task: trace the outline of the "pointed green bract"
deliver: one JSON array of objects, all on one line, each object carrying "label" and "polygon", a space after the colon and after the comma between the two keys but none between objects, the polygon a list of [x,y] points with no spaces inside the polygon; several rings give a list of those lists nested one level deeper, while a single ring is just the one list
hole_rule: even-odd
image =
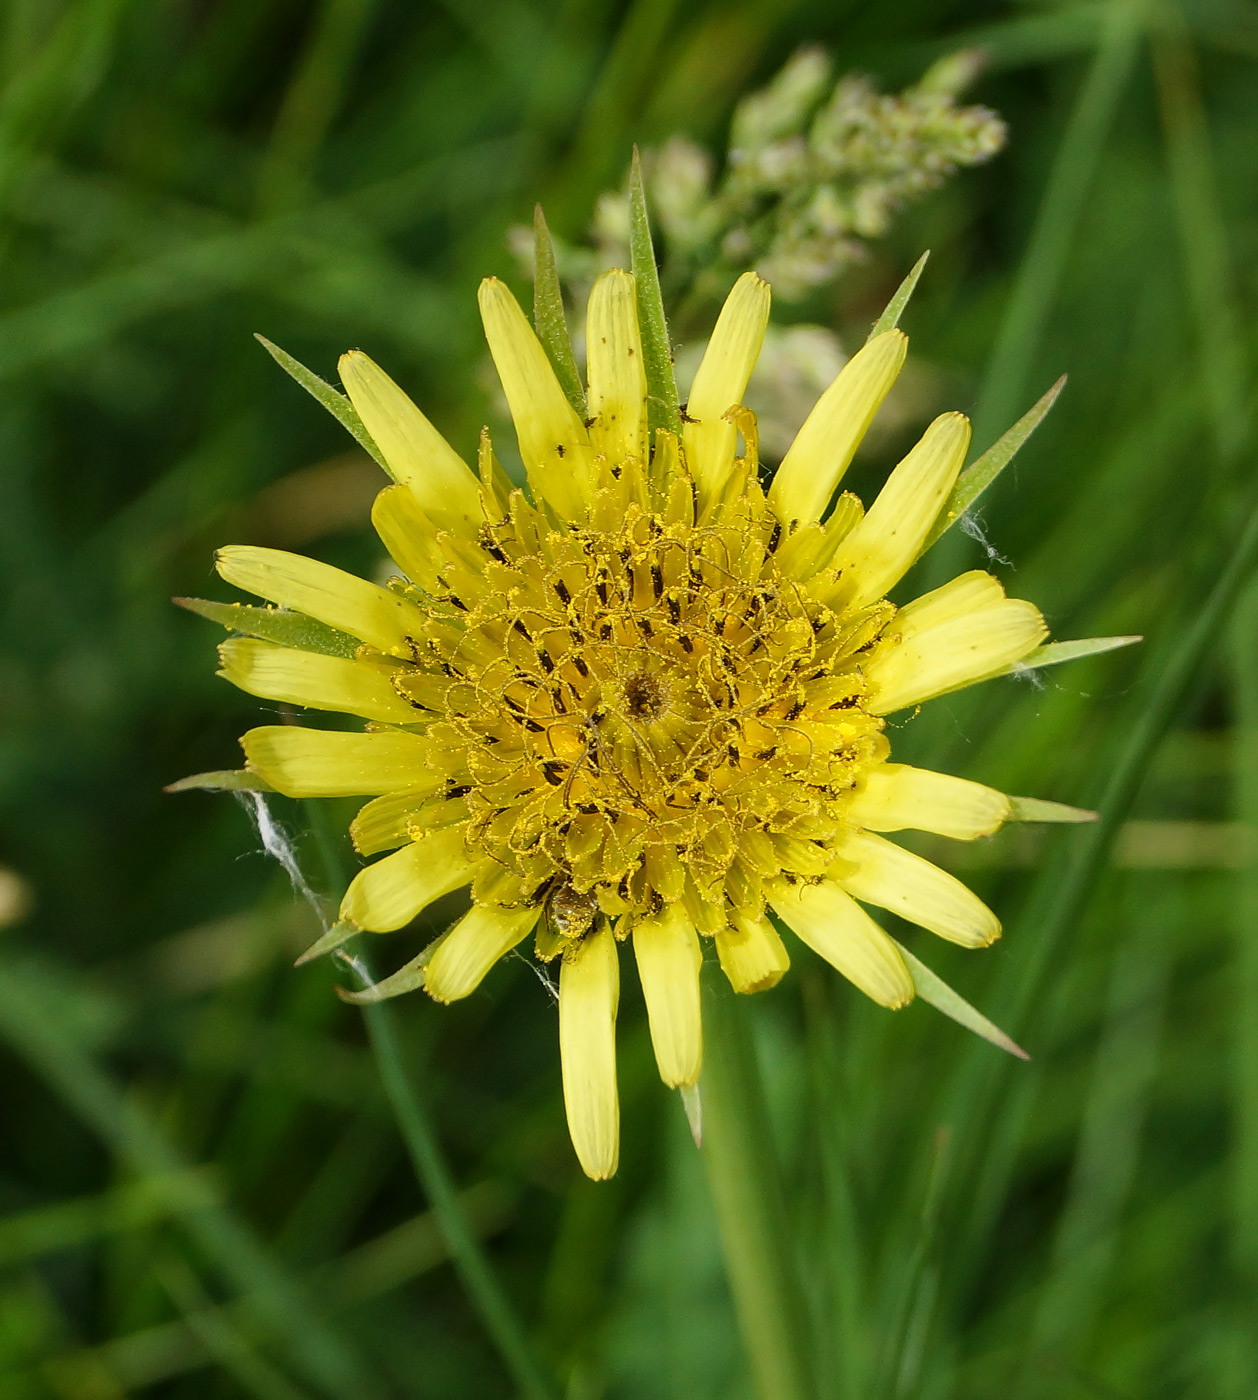
[{"label": "pointed green bract", "polygon": [[295,966],[301,966],[319,957],[337,950],[352,938],[360,935],[363,931],[353,924],[338,922],[330,928],[295,960]]},{"label": "pointed green bract", "polygon": [[392,479],[396,479],[378,448],[349,399],[282,349],[260,334],[255,333],[255,337],[279,365],[341,423],[360,445]]},{"label": "pointed green bract", "polygon": [[339,986],[335,988],[337,996],[344,1002],[357,1005],[368,1005],[378,1003],[423,987],[425,981],[427,957],[422,954],[391,975],[358,991],[353,991]]},{"label": "pointed green bract", "polygon": [[356,638],[300,613],[250,605],[218,602],[193,598],[177,597],[172,600],[179,606],[217,623],[232,631],[274,642],[281,645],[326,655],[353,659],[361,644]]},{"label": "pointed green bract", "polygon": [[168,793],[175,793],[195,790],[249,792],[274,792],[272,786],[259,776],[247,770],[219,770],[195,774],[167,785],[163,790]]},{"label": "pointed green bract", "polygon": [[1037,823],[1083,823],[1096,821],[1099,815],[1094,811],[1042,799],[1009,796],[1010,810],[1009,821]]},{"label": "pointed green bract", "polygon": [[923,547],[923,554],[957,521],[995,480],[1014,457],[1047,414],[1063,388],[1067,377],[1063,374],[1022,418],[960,476]]},{"label": "pointed green bract", "polygon": [[957,993],[897,941],[897,946],[905,961],[918,996],[961,1025],[997,1047],[1022,1060],[1029,1060],[1029,1055],[1004,1032]]},{"label": "pointed green bract", "polygon": [[647,209],[639,156],[635,146],[630,181],[630,235],[631,267],[636,283],[637,305],[647,387],[649,427],[652,433],[659,427],[680,436],[682,429],[667,321],[664,310]]},{"label": "pointed green bract", "polygon": [[1043,645],[1009,668],[1009,673],[1041,668],[1126,647],[1143,641],[1143,635],[1123,635],[1056,642]]},{"label": "pointed green bract", "polygon": [[535,238],[535,266],[533,318],[537,336],[545,351],[565,396],[583,421],[588,415],[585,395],[578,370],[567,325],[553,244],[541,205],[535,206],[534,228]]},{"label": "pointed green bract", "polygon": [[930,255],[929,250],[922,254],[920,258],[901,283],[885,309],[871,329],[867,337],[866,345],[887,331],[896,328],[903,312],[914,291]]}]

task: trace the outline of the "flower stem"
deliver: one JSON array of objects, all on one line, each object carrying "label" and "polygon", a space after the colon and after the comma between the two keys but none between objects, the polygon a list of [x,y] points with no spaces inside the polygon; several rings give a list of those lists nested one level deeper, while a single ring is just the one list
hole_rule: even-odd
[{"label": "flower stem", "polygon": [[702,1077],[704,1156],[739,1325],[751,1367],[758,1400],[815,1400],[804,1301],[792,1248],[782,1182],[772,1148],[767,1106],[746,1008],[719,975],[706,979],[704,1002],[705,1063]]},{"label": "flower stem", "polygon": [[456,1185],[440,1148],[428,1109],[407,1069],[398,1039],[393,1008],[385,1002],[364,1006],[363,1011],[372,1048],[387,1096],[417,1176],[432,1209],[461,1280],[501,1358],[522,1394],[533,1400],[551,1400],[555,1393],[543,1376],[520,1323],[460,1205]]},{"label": "flower stem", "polygon": [[[466,1293],[519,1391],[530,1400],[555,1400],[556,1391],[544,1376],[514,1310],[461,1207],[454,1178],[442,1152],[429,1109],[418,1089],[416,1077],[408,1072],[391,1004],[384,1002],[362,1006],[372,1050],[385,1092],[419,1183],[429,1203]],[[323,803],[312,800],[304,803],[331,888],[345,888],[346,874],[337,836],[333,832]],[[362,949],[336,955],[367,986],[373,979]]]}]

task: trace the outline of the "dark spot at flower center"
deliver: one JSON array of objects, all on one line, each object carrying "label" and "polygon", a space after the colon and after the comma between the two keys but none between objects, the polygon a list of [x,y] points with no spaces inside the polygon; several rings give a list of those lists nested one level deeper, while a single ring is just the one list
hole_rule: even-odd
[{"label": "dark spot at flower center", "polygon": [[624,692],[627,711],[633,718],[646,720],[655,719],[663,712],[666,702],[666,694],[664,684],[658,676],[646,671],[639,671],[629,676],[624,683]]}]

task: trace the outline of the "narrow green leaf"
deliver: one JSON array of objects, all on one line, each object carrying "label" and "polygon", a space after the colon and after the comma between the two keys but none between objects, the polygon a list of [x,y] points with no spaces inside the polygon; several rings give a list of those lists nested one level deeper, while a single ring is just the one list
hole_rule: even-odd
[{"label": "narrow green leaf", "polygon": [[353,658],[361,644],[355,637],[299,613],[264,607],[180,597],[171,600],[179,606],[219,624],[232,631],[264,639],[294,648],[338,657]]},{"label": "narrow green leaf", "polygon": [[1144,641],[1142,635],[1123,635],[1110,637],[1091,638],[1045,644],[1008,668],[1006,675],[1058,664],[1091,655],[1100,654]]},{"label": "narrow green leaf", "polygon": [[1094,811],[1047,800],[1023,797],[1010,797],[1011,810],[1009,820],[1021,822],[1048,823],[1084,823],[1097,821],[1099,815]]},{"label": "narrow green leaf", "polygon": [[906,963],[918,995],[945,1015],[997,1047],[1022,1060],[1029,1060],[1029,1055],[1004,1032],[957,993],[932,971],[918,960],[897,940],[897,945]]},{"label": "narrow green leaf", "polygon": [[275,344],[256,332],[255,337],[282,368],[336,418],[392,479],[396,478],[348,398]]},{"label": "narrow green leaf", "polygon": [[929,250],[922,254],[918,261],[903,280],[883,312],[874,324],[867,338],[867,344],[878,336],[897,327],[899,320],[913,293],[930,255]]},{"label": "narrow green leaf", "polygon": [[244,792],[274,792],[272,786],[259,776],[246,770],[220,770],[195,774],[167,785],[163,790],[168,793],[174,793],[195,790]]},{"label": "narrow green leaf", "polygon": [[682,429],[667,321],[663,304],[649,221],[639,155],[635,145],[630,180],[630,235],[631,267],[636,283],[637,303],[648,398],[648,419],[651,432],[661,427],[680,437]]},{"label": "narrow green leaf", "polygon": [[929,550],[995,480],[1014,457],[1049,411],[1065,384],[1067,376],[1063,375],[1056,382],[1023,417],[961,475],[925,542],[922,552]]},{"label": "narrow green leaf", "polygon": [[567,325],[553,244],[541,205],[536,204],[534,221],[535,245],[534,322],[538,337],[551,363],[564,394],[573,408],[583,420],[588,416],[586,398],[579,374]]}]

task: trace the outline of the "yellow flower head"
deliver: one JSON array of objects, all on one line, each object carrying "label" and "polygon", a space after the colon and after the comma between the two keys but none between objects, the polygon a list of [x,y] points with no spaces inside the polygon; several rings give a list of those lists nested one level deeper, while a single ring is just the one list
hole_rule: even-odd
[{"label": "yellow flower head", "polygon": [[310,621],[294,645],[243,635],[222,645],[222,674],[249,693],[368,720],[364,733],[268,725],[243,736],[249,770],[284,795],[370,797],[351,830],[364,857],[390,851],[354,878],[323,952],[357,932],[400,929],[440,896],[470,885],[471,909],[433,947],[364,996],[377,997],[420,986],[442,1003],[469,995],[501,956],[532,934],[537,957],[559,963],[559,1030],[568,1125],[583,1169],[597,1179],[614,1173],[619,1153],[614,1037],[621,943],[633,946],[660,1074],[669,1086],[693,1086],[702,1068],[699,971],[708,942],[737,992],[773,987],[790,963],[768,911],[873,999],[895,1008],[914,997],[914,966],[863,906],[890,910],[962,946],[985,946],[1000,934],[997,918],[956,879],[877,834],[911,828],[971,840],[1019,813],[1005,795],[970,781],[890,763],[884,716],[1010,669],[1044,642],[1041,613],[974,571],[900,608],[885,598],[920,553],[960,473],[971,433],[963,415],[943,414],[895,469],[870,510],[835,488],[904,360],[907,338],[894,328],[870,340],[821,398],[765,491],[759,477],[754,416],[740,405],[768,323],[770,288],[753,273],[740,279],[725,305],[690,391],[681,435],[648,430],[647,383],[632,275],[611,270],[592,289],[587,323],[588,419],[571,406],[532,327],[504,284],[487,279],[479,296],[487,338],[516,425],[529,491],[511,488],[484,434],[474,472],[385,373],[358,351],[340,362],[346,393],[397,482],[379,494],[372,521],[404,577],[382,588],[305,558],[267,548],[224,548],[217,568],[232,583]]}]

